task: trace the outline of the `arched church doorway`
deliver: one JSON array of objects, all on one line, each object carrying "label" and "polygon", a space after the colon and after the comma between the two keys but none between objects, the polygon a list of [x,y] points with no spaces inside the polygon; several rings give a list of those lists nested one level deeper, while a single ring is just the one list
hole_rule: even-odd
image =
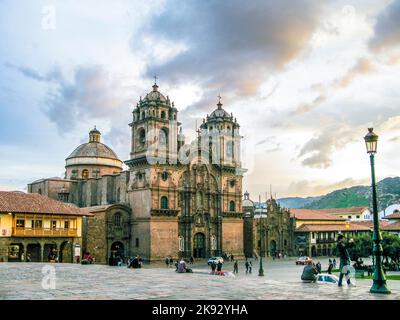
[{"label": "arched church doorway", "polygon": [[205,237],[203,233],[196,233],[194,237],[193,254],[194,258],[205,258],[206,252],[205,241]]},{"label": "arched church doorway", "polygon": [[110,250],[109,264],[112,265],[118,265],[118,262],[125,259],[124,252],[124,245],[122,242],[118,241],[112,243]]},{"label": "arched church doorway", "polygon": [[275,240],[271,240],[270,243],[270,255],[271,257],[275,257],[276,255],[276,242]]}]

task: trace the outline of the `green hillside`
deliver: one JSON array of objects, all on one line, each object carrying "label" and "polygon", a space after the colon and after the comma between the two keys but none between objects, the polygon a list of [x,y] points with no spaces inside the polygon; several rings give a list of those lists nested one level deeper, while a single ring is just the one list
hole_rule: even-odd
[{"label": "green hillside", "polygon": [[[302,207],[304,208],[313,209],[341,208],[359,206],[372,206],[371,193],[371,186],[355,186],[353,187],[347,188],[334,191]],[[378,207],[379,211],[394,203],[400,203],[400,177],[393,178],[386,178],[377,183]]]}]

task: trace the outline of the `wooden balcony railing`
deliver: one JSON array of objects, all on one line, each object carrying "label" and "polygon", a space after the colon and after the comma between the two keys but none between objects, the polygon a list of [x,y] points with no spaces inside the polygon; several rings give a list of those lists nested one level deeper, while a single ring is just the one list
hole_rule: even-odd
[{"label": "wooden balcony railing", "polygon": [[26,236],[31,237],[76,237],[77,235],[77,229],[67,228],[69,229],[61,228],[33,228],[35,229],[29,228],[13,228],[13,231],[12,236],[18,237],[22,237]]}]

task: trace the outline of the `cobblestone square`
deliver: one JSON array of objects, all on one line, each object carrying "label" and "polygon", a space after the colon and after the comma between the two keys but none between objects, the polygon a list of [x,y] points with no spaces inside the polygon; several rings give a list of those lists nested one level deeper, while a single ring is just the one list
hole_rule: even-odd
[{"label": "cobblestone square", "polygon": [[[174,268],[167,268],[162,264],[144,265],[143,269],[129,269],[125,267],[113,267],[102,265],[57,264],[33,263],[0,263],[0,300],[23,300],[27,299],[64,300],[88,299],[105,300],[114,299],[118,300],[135,299],[164,299],[177,300],[194,299],[207,300],[220,299],[224,300],[235,299],[287,300],[291,299],[310,300],[331,300],[341,299],[372,300],[391,299],[400,300],[399,281],[387,281],[393,293],[389,295],[370,294],[369,289],[373,281],[357,279],[356,287],[350,288],[327,284],[307,284],[300,281],[302,266],[296,266],[293,259],[282,261],[264,260],[264,277],[258,277],[258,261],[253,261],[253,273],[246,276],[243,262],[240,263],[238,276],[234,278],[210,275],[208,267],[205,261],[197,261],[193,266],[194,273],[180,274],[174,272]],[[56,289],[43,289],[42,284],[43,277],[42,270],[46,266],[55,267],[56,283]],[[225,263],[223,270],[233,271],[232,263]],[[322,265],[326,265],[325,261],[321,260]]]}]

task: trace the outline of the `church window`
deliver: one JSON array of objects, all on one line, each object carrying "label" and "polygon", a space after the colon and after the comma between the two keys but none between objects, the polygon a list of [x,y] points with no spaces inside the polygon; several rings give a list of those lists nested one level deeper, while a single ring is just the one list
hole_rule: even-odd
[{"label": "church window", "polygon": [[119,227],[121,226],[121,215],[120,213],[116,213],[114,216],[114,226]]},{"label": "church window", "polygon": [[235,202],[234,201],[230,201],[230,203],[229,207],[230,211],[235,211]]},{"label": "church window", "polygon": [[142,115],[142,119],[146,118],[145,117],[145,112],[143,110]]},{"label": "church window", "polygon": [[82,172],[82,179],[88,179],[89,177],[89,171],[86,169],[85,168]]},{"label": "church window", "polygon": [[160,145],[167,145],[168,141],[168,132],[166,128],[162,128],[159,133],[159,139]]},{"label": "church window", "polygon": [[117,189],[116,201],[119,202],[120,202],[120,188]]},{"label": "church window", "polygon": [[142,129],[144,128],[140,129],[139,134],[139,142],[143,145],[145,144],[146,140],[146,134],[144,129]]},{"label": "church window", "polygon": [[166,181],[168,178],[168,172],[164,171],[165,172],[162,172],[161,176],[163,181]]},{"label": "church window", "polygon": [[202,191],[198,191],[197,194],[197,206],[200,207],[204,205],[204,198],[203,193]]},{"label": "church window", "polygon": [[165,111],[162,111],[161,114],[161,118],[164,119],[166,118],[166,115]]},{"label": "church window", "polygon": [[230,182],[230,186],[233,187],[235,186],[235,180],[231,180]]},{"label": "church window", "polygon": [[231,141],[232,142],[228,142],[227,145],[227,152],[226,150],[227,157],[232,157],[233,155],[233,142]]},{"label": "church window", "polygon": [[162,196],[164,197],[161,197],[161,209],[168,209],[168,198],[166,196]]}]

